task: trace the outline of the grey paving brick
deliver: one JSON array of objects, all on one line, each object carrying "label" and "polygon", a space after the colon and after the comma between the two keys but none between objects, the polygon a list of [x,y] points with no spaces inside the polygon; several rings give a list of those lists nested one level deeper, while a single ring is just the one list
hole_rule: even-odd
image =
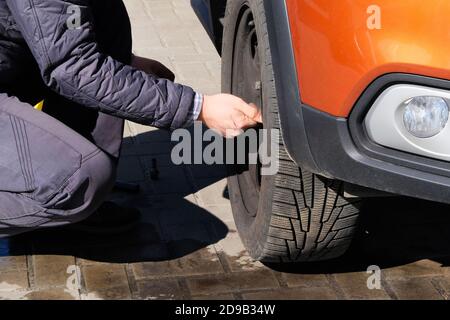
[{"label": "grey paving brick", "polygon": [[174,48],[181,48],[190,47],[192,48],[194,44],[190,37],[189,38],[189,34],[186,34],[183,32],[179,33],[165,33],[161,35],[161,39],[164,46],[171,49]]},{"label": "grey paving brick", "polygon": [[10,292],[22,290],[22,291],[28,288],[28,275],[26,270],[12,270],[8,271],[0,271],[0,297],[4,296],[8,292]]},{"label": "grey paving brick", "polygon": [[196,223],[184,224],[168,225],[163,229],[164,234],[163,236],[166,241],[187,241],[185,240],[197,241],[198,243],[209,244],[214,238],[211,228],[207,222],[198,222]]},{"label": "grey paving brick", "polygon": [[183,63],[176,62],[175,67],[180,77],[180,80],[184,81],[188,81],[192,79],[203,80],[207,82],[213,81],[205,64],[200,62],[196,63],[197,62]]},{"label": "grey paving brick", "polygon": [[197,205],[195,196],[191,194],[184,196],[185,195],[170,194],[166,195],[156,195],[147,197],[148,204],[151,208],[155,210],[172,209],[181,209],[186,206],[186,202],[190,203],[189,205],[198,207]]},{"label": "grey paving brick", "polygon": [[130,123],[127,121],[125,121],[124,130],[124,140],[123,140],[125,144],[129,143],[133,143],[133,135],[134,135],[130,128]]},{"label": "grey paving brick", "polygon": [[192,300],[218,300],[222,301],[227,300],[235,300],[233,295],[231,294],[222,294],[220,295],[201,296],[194,296],[193,295]]},{"label": "grey paving brick", "polygon": [[138,280],[149,278],[172,277],[183,277],[195,275],[216,274],[224,272],[220,262],[214,250],[211,246],[210,248],[200,250],[194,253],[178,259],[168,261],[156,262],[151,262],[137,263],[132,265],[135,277]]},{"label": "grey paving brick", "polygon": [[144,47],[153,48],[153,49],[158,48],[164,48],[163,43],[161,40],[161,38],[158,33],[150,31],[147,25],[141,25],[137,27],[133,27],[132,32],[133,38],[139,38],[140,40],[140,46]]},{"label": "grey paving brick", "polygon": [[334,300],[338,298],[335,293],[330,287],[319,287],[317,288],[304,288],[286,289],[282,289],[271,291],[262,291],[251,293],[244,293],[243,295],[244,299],[253,300]]},{"label": "grey paving brick", "polygon": [[126,5],[128,13],[132,19],[133,20],[139,17],[143,17],[148,18],[148,14],[147,14],[145,5],[145,1],[141,0],[128,0],[124,1]]},{"label": "grey paving brick", "polygon": [[334,277],[336,281],[343,291],[347,298],[352,299],[391,299],[387,293],[383,287],[379,289],[369,289],[367,285],[367,281],[370,275],[364,272],[355,272],[351,273],[347,273],[335,274]]},{"label": "grey paving brick", "polygon": [[180,286],[177,280],[171,279],[165,279],[163,280],[155,280],[149,281],[145,280],[136,282],[137,288],[137,295],[140,299],[155,300],[164,299],[162,300],[177,299],[184,299],[190,294],[184,291]]},{"label": "grey paving brick", "polygon": [[128,157],[124,156],[120,158],[117,176],[117,179],[123,182],[140,182],[145,180],[144,172],[138,157]]},{"label": "grey paving brick", "polygon": [[26,270],[27,268],[26,256],[6,256],[4,257],[0,257],[0,268],[1,272],[10,271]]},{"label": "grey paving brick", "polygon": [[75,265],[75,261],[74,257],[70,256],[41,255],[34,255],[33,258],[34,280],[35,285],[37,288],[60,287],[65,287],[68,279],[70,275],[68,268]]},{"label": "grey paving brick", "polygon": [[440,300],[444,298],[436,289],[429,278],[409,278],[411,279],[389,281],[389,283],[398,298],[402,300]]},{"label": "grey paving brick", "polygon": [[124,266],[115,264],[99,264],[82,266],[81,270],[82,272],[87,292],[94,292],[121,287],[125,288],[128,287],[128,281]]},{"label": "grey paving brick", "polygon": [[230,204],[227,204],[223,205],[210,205],[205,207],[207,208],[204,208],[214,216],[223,221],[232,221],[233,217],[232,213],[231,206]]},{"label": "grey paving brick", "polygon": [[301,274],[283,273],[281,276],[284,282],[290,287],[318,287],[331,286],[325,274]]},{"label": "grey paving brick", "polygon": [[255,289],[276,288],[278,287],[278,283],[273,273],[267,270],[260,270],[262,271],[246,272],[227,274],[223,274],[215,276],[203,277],[201,278],[187,279],[188,288],[189,288],[192,295],[209,295],[221,293],[226,293],[248,289]]},{"label": "grey paving brick", "polygon": [[51,289],[47,289],[36,291],[31,292],[24,296],[24,299],[29,300],[79,300],[80,298],[79,293],[75,291],[70,291],[66,289],[62,288],[49,288]]},{"label": "grey paving brick", "polygon": [[440,263],[430,260],[421,260],[416,262],[387,269],[382,271],[384,277],[388,280],[398,279],[402,279],[410,277],[418,277],[450,275],[450,268],[442,266]]},{"label": "grey paving brick", "polygon": [[187,177],[183,174],[176,178],[165,177],[164,173],[161,174],[158,180],[151,180],[151,187],[148,183],[143,185],[144,189],[148,191],[152,190],[154,194],[159,195],[178,194],[182,196],[190,194],[193,192],[193,188]]},{"label": "grey paving brick", "polygon": [[162,226],[181,225],[186,224],[190,225],[200,223],[208,223],[214,221],[215,217],[207,211],[200,207],[186,200],[181,206],[175,209],[164,208],[157,210],[157,214],[160,222]]},{"label": "grey paving brick", "polygon": [[225,165],[188,165],[187,167],[192,174],[195,179],[206,179],[217,178],[217,180],[222,179],[227,177],[227,173]]},{"label": "grey paving brick", "polygon": [[433,279],[434,283],[438,286],[438,290],[442,291],[441,292],[441,294],[446,300],[450,300],[450,277],[439,277]]},{"label": "grey paving brick", "polygon": [[108,289],[98,290],[87,293],[85,293],[81,294],[81,299],[84,300],[130,300],[131,298],[131,293],[128,286],[121,285],[121,286],[109,288]]},{"label": "grey paving brick", "polygon": [[227,187],[227,183],[226,179],[222,179],[218,181],[214,179],[195,179],[196,186],[200,189],[197,193],[203,205],[225,205],[229,204],[229,199],[225,198]]}]

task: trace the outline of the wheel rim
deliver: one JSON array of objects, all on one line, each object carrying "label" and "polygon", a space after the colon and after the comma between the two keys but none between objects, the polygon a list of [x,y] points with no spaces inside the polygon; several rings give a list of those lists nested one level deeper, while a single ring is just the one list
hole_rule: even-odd
[{"label": "wheel rim", "polygon": [[[263,108],[262,94],[261,70],[257,36],[254,18],[251,9],[246,6],[242,8],[240,17],[236,32],[236,37],[233,60],[232,93],[242,98],[247,102],[252,102]],[[242,201],[248,215],[256,217],[258,210],[259,196],[261,185],[261,165],[258,160],[258,164],[235,165],[234,170],[240,189]],[[262,126],[256,127],[261,130]]]}]

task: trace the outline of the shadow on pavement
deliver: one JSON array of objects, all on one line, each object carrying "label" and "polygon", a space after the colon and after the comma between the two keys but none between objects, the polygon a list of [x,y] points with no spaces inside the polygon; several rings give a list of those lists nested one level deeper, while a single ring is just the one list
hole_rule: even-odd
[{"label": "shadow on pavement", "polygon": [[[170,134],[161,130],[155,130],[125,139],[123,157],[126,161],[120,170],[123,177],[140,184],[141,190],[140,194],[115,193],[112,198],[120,204],[139,208],[142,213],[142,221],[136,229],[119,236],[90,236],[61,229],[40,230],[0,241],[0,256],[40,254],[69,255],[101,262],[122,263],[169,260],[182,257],[221,240],[228,234],[228,228],[224,223],[209,212],[188,199],[193,193],[203,189],[226,177],[225,166],[175,166],[170,163]],[[401,197],[368,199],[362,209],[359,231],[348,253],[342,258],[325,262],[284,265],[267,265],[275,270],[293,273],[336,273],[356,271],[365,271],[369,265],[377,265],[383,268],[401,265],[424,259],[430,259],[438,262],[445,266],[450,265],[450,206],[420,200]],[[152,159],[158,159],[158,168],[160,172],[160,179],[156,181],[150,180],[148,172],[151,168]],[[228,198],[227,189],[215,191],[213,196]],[[138,170],[136,166],[143,168]]]},{"label": "shadow on pavement", "polygon": [[348,252],[341,258],[324,263],[319,262],[279,266],[271,265],[269,266],[281,272],[314,274],[327,273],[341,273],[361,271],[366,271],[368,266],[376,265],[383,269],[407,264],[424,259],[428,259],[438,262],[444,267],[450,265],[450,206],[406,197],[392,197],[390,198],[375,198],[366,200],[362,209],[358,232]]},{"label": "shadow on pavement", "polygon": [[[120,263],[128,263],[148,261],[159,261],[179,258],[215,243],[226,237],[228,230],[227,226],[220,220],[187,197],[192,198],[192,194],[226,177],[224,166],[175,166],[170,161],[170,137],[168,132],[161,130],[154,130],[134,137],[124,139],[123,152],[119,174],[124,181],[139,183],[141,191],[137,194],[115,191],[110,198],[121,205],[138,208],[141,212],[142,217],[138,227],[124,234],[112,236],[96,236],[78,233],[64,228],[43,229],[16,236],[8,239],[0,239],[0,256],[41,254],[48,255],[72,255],[77,257],[101,262]],[[152,159],[158,159],[157,166],[160,172],[158,180],[151,180],[149,172],[152,168]],[[219,190],[218,198],[226,194],[226,190]],[[197,172],[201,178],[194,179]]]}]

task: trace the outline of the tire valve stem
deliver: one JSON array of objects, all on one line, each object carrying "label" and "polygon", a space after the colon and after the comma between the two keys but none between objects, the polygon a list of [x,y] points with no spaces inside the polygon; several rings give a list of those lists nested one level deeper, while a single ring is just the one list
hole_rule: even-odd
[{"label": "tire valve stem", "polygon": [[151,180],[159,180],[159,173],[160,173],[157,167],[157,161],[154,157],[152,160],[152,166],[150,172],[150,176]]},{"label": "tire valve stem", "polygon": [[255,26],[255,22],[252,20],[253,21],[249,21],[248,24],[249,27],[254,27]]}]

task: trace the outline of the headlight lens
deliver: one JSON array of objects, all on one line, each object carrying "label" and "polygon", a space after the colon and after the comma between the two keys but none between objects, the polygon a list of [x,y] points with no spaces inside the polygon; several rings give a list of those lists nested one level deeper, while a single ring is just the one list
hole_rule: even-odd
[{"label": "headlight lens", "polygon": [[413,98],[405,102],[405,106],[403,116],[403,123],[408,132],[419,138],[430,138],[440,133],[445,127],[448,121],[449,115],[449,108],[446,100],[440,97],[429,97],[424,96]]}]

